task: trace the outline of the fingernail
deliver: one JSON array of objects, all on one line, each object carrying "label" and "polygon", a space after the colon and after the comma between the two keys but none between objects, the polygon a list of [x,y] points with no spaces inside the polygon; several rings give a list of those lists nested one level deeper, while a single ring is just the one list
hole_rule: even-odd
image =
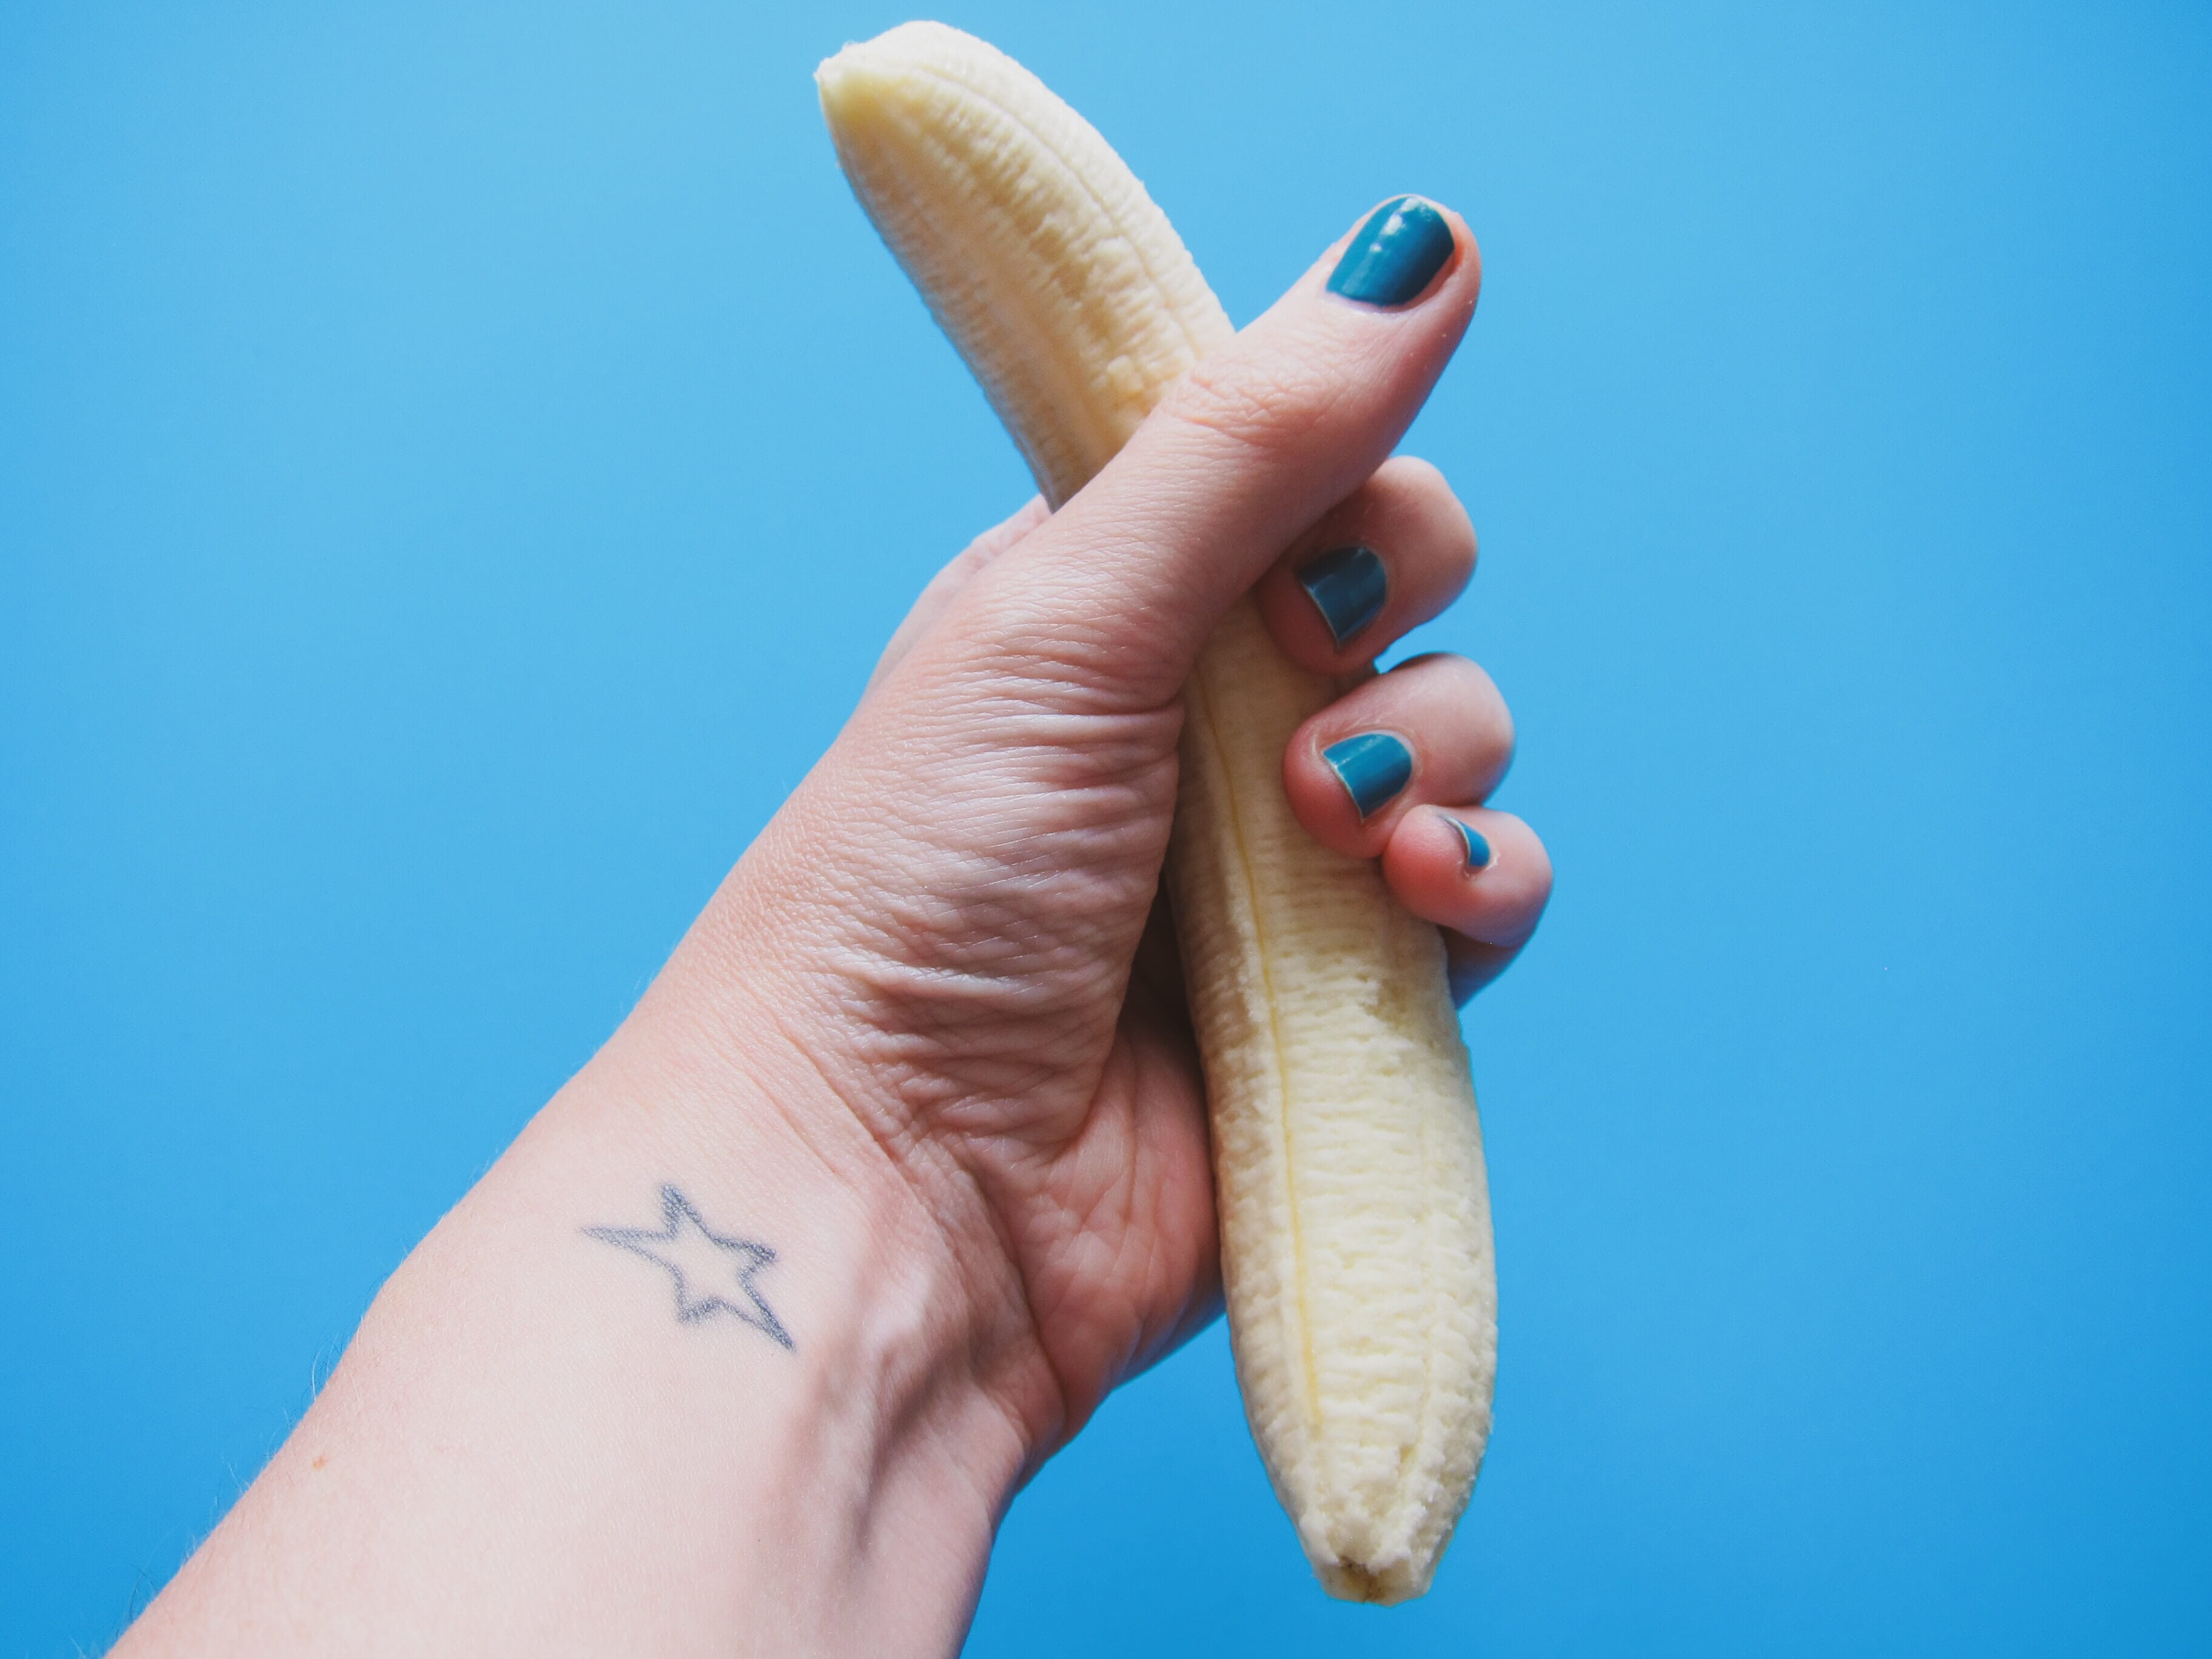
[{"label": "fingernail", "polygon": [[1401,792],[1410,780],[1413,764],[1411,750],[1401,738],[1386,732],[1364,732],[1324,749],[1322,755],[1348,793],[1362,820],[1367,818]]},{"label": "fingernail", "polygon": [[1324,552],[1297,572],[1298,581],[1316,606],[1340,649],[1371,623],[1382,611],[1387,597],[1387,577],[1382,560],[1368,548],[1354,545]]},{"label": "fingernail", "polygon": [[1354,301],[1387,307],[1401,306],[1422,294],[1454,252],[1454,237],[1449,224],[1433,205],[1411,196],[1397,198],[1376,209],[1355,234],[1327,283],[1328,290]]},{"label": "fingernail", "polygon": [[1492,851],[1487,840],[1463,821],[1447,814],[1447,819],[1459,833],[1464,845],[1466,870],[1469,872],[1479,871],[1487,866],[1493,858]]}]

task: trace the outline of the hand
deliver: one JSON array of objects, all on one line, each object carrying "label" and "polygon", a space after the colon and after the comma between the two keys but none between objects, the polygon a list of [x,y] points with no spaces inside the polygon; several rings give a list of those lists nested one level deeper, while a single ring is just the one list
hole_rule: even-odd
[{"label": "hand", "polygon": [[[1352,688],[1294,734],[1283,781],[1307,831],[1347,857],[1376,858],[1401,902],[1449,930],[1455,976],[1467,988],[1502,969],[1536,922],[1550,884],[1543,848],[1517,820],[1480,807],[1512,748],[1504,704],[1477,667],[1431,657],[1374,678],[1372,655],[1452,599],[1474,556],[1467,518],[1432,468],[1388,457],[1464,331],[1480,282],[1474,248],[1455,221],[1456,254],[1422,296],[1388,311],[1326,294],[1326,263],[1182,386],[1094,483],[1050,518],[1034,504],[955,559],[916,605],[846,732],[735,869],[637,1011],[391,1278],[312,1408],[261,1475],[117,1649],[118,1654],[736,1652],[945,1656],[959,1650],[1006,1498],[1115,1385],[1210,1317],[1218,1297],[1202,1091],[1158,884],[1175,794],[1181,687],[1209,629],[1249,590],[1285,651]],[[1328,749],[1382,731],[1411,752],[1403,784],[1356,803]]]},{"label": "hand", "polygon": [[[668,1030],[719,1023],[757,1080],[770,1049],[794,1117],[845,1116],[866,1133],[839,1153],[851,1179],[886,1181],[910,1194],[961,1264],[990,1386],[1040,1457],[1078,1428],[1107,1391],[1206,1322],[1218,1302],[1202,1089],[1158,882],[1175,797],[1181,687],[1212,623],[1249,588],[1285,652],[1352,687],[1298,731],[1284,758],[1285,788],[1306,830],[1345,856],[1376,859],[1401,903],[1445,928],[1461,994],[1501,971],[1535,926],[1551,884],[1544,848],[1519,819],[1480,806],[1511,758],[1512,726],[1495,686],[1466,659],[1430,655],[1374,677],[1374,655],[1453,600],[1472,573],[1475,543],[1467,516],[1435,468],[1389,455],[1455,347],[1474,308],[1480,275],[1473,241],[1455,219],[1456,255],[1423,296],[1395,310],[1353,303],[1324,291],[1334,251],[1229,349],[1201,364],[1103,473],[1054,516],[1034,501],[949,564],[901,626],[850,725],[733,872],[638,1018]],[[1411,777],[1388,798],[1358,802],[1324,752],[1346,738],[1379,731],[1411,749]]]}]

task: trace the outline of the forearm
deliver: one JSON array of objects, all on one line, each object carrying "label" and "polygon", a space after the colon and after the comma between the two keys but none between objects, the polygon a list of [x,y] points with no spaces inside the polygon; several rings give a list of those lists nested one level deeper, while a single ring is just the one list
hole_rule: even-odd
[{"label": "forearm", "polygon": [[118,1650],[121,1654],[417,1652],[951,1653],[964,1632],[1000,1510],[1030,1453],[1030,1434],[994,1382],[1017,1322],[977,1313],[976,1287],[923,1203],[804,1066],[775,1065],[772,1036],[736,1039],[766,1064],[742,1064],[658,1037],[648,1013],[563,1091],[383,1289],[330,1384],[271,1465]]}]

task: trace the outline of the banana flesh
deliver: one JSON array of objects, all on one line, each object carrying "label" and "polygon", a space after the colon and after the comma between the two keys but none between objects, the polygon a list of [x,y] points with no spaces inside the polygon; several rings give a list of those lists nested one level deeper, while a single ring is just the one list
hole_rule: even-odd
[{"label": "banana flesh", "polygon": [[[1235,607],[1211,640],[1188,688],[1181,790],[1167,873],[1206,1076],[1228,1315],[1248,1419],[1272,1480],[1325,1588],[1343,1599],[1392,1603],[1422,1594],[1471,1491],[1490,1426],[1496,1343],[1493,1250],[1475,1100],[1437,930],[1395,905],[1374,866],[1329,853],[1297,826],[1281,788],[1280,758],[1297,726],[1333,696],[1332,684],[1285,659],[1248,599]],[[1056,507],[1105,465],[1171,384],[1234,330],[1167,220],[1103,137],[1025,70],[985,43],[939,23],[914,22],[843,51],[821,65],[817,82],[838,155],[859,199],[973,371]]]}]

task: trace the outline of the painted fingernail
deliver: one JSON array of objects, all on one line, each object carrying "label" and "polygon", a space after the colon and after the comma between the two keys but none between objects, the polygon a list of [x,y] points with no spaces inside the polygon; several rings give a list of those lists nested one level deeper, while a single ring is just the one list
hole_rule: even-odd
[{"label": "painted fingernail", "polygon": [[1483,869],[1490,864],[1493,856],[1492,848],[1486,838],[1461,819],[1447,814],[1447,819],[1459,833],[1464,845],[1466,871],[1470,873]]},{"label": "painted fingernail", "polygon": [[1373,622],[1383,608],[1387,596],[1387,577],[1382,560],[1368,548],[1354,545],[1326,551],[1298,570],[1297,578],[1329,628],[1334,644],[1340,649]]},{"label": "painted fingernail", "polygon": [[1422,294],[1454,252],[1454,237],[1449,224],[1437,209],[1417,197],[1397,198],[1376,210],[1352,238],[1328,282],[1328,290],[1352,300],[1386,307],[1402,306]]},{"label": "painted fingernail", "polygon": [[1412,751],[1401,739],[1387,732],[1364,732],[1324,749],[1322,755],[1345,787],[1363,821],[1396,796],[1409,781],[1413,766]]}]

